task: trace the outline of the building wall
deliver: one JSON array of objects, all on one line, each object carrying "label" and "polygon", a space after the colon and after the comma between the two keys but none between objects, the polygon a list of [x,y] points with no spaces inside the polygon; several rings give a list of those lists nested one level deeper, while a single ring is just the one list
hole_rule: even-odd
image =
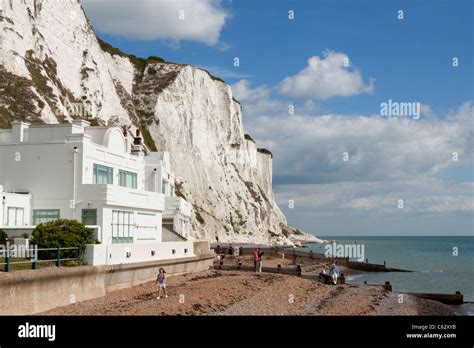
[{"label": "building wall", "polygon": [[[25,227],[30,226],[31,206],[31,195],[15,194],[4,192],[3,193],[2,188],[0,185],[0,227],[11,227],[9,228],[18,227]],[[22,209],[22,213],[17,215],[17,221],[12,223],[9,218],[9,208],[18,208]],[[11,210],[10,212],[10,217],[12,217]]]},{"label": "building wall", "polygon": [[145,165],[143,155],[138,156],[130,155],[122,151],[122,144],[118,143],[117,139],[113,140],[114,143],[111,148],[97,145],[88,139],[85,139],[84,146],[84,150],[81,157],[81,162],[79,168],[82,168],[81,174],[83,184],[93,184],[93,172],[94,164],[98,164],[113,168],[114,170],[113,181],[114,185],[119,185],[119,171],[123,170],[137,174],[137,190],[145,190]]},{"label": "building wall", "polygon": [[174,233],[178,231],[174,230],[174,232],[172,231],[168,228],[163,228],[162,241],[165,242],[177,242],[182,241],[184,236],[178,233],[179,234]]},{"label": "building wall", "polygon": [[0,181],[3,185],[5,190],[12,192],[19,189],[33,192],[33,201],[47,196],[49,200],[56,201],[71,201],[73,194],[72,186],[73,172],[73,147],[81,145],[72,143],[66,144],[41,144],[29,143],[20,145],[6,145],[0,146],[0,158],[1,164],[0,177]]},{"label": "building wall", "polygon": [[[104,227],[102,243],[108,244],[112,244],[112,232],[110,228],[108,228],[113,222],[113,211],[125,211],[133,213],[133,218],[132,225],[130,226],[133,239],[133,243],[138,243],[161,242],[162,238],[162,218],[161,213],[142,210],[129,209],[122,207],[110,207],[109,206],[101,208],[101,214],[102,224]],[[140,214],[155,214],[154,221],[150,221],[146,216]],[[140,226],[157,227],[151,231],[146,231],[151,229],[140,228]]]},{"label": "building wall", "polygon": [[127,244],[102,244],[88,245],[85,254],[85,260],[87,264],[94,265],[128,264],[132,263],[150,261],[156,261],[166,259],[177,259],[194,256],[193,241],[177,241],[175,242],[155,242]]},{"label": "building wall", "polygon": [[169,154],[168,152],[158,152],[156,153],[151,153],[145,158],[146,164],[146,186],[147,190],[164,193],[167,197],[171,196],[175,196],[175,178],[174,174],[171,169]]},{"label": "building wall", "polygon": [[[112,242],[111,229],[113,210],[133,212],[133,242],[161,241],[161,214],[164,208],[164,194],[145,191],[145,163],[142,155],[136,156],[126,153],[127,148],[125,138],[118,128],[85,128],[75,125],[56,125],[49,127],[38,127],[15,124],[9,133],[3,131],[0,146],[0,184],[4,185],[5,191],[14,191],[19,189],[31,192],[31,210],[25,210],[25,225],[33,225],[32,210],[59,209],[61,218],[81,220],[82,209],[96,209],[101,242]],[[113,185],[93,185],[94,163],[113,168]],[[137,173],[137,189],[119,186],[119,170]]]}]

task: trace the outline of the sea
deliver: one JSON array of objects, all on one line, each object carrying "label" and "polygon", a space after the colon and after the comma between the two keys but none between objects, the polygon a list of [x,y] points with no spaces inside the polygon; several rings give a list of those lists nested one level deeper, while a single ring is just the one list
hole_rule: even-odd
[{"label": "sea", "polygon": [[[464,296],[464,302],[474,302],[474,236],[457,236],[453,237],[441,236],[347,236],[318,236],[318,238],[334,241],[338,244],[349,244],[356,243],[364,247],[365,258],[371,263],[383,264],[385,260],[387,267],[412,270],[414,273],[395,272],[385,273],[367,273],[349,276],[345,279],[349,283],[357,284],[365,282],[375,284],[390,281],[394,291],[446,293],[454,293],[459,290]],[[474,303],[468,303],[453,307],[457,315],[474,315]],[[325,244],[310,244],[300,250],[307,251],[311,250],[316,253],[325,253]]]}]

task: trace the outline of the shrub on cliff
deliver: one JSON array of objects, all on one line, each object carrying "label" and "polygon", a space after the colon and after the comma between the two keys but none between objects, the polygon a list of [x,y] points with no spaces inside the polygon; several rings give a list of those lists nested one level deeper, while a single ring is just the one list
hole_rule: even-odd
[{"label": "shrub on cliff", "polygon": [[[81,256],[85,249],[85,245],[94,243],[92,236],[92,230],[86,227],[81,223],[75,220],[70,220],[61,219],[37,225],[35,229],[33,230],[31,243],[38,245],[39,248],[55,248],[59,246],[63,248],[71,247],[78,248]],[[71,250],[61,251],[61,258],[69,257],[72,258],[78,257],[77,251]],[[43,253],[45,257],[51,257],[54,252]]]}]

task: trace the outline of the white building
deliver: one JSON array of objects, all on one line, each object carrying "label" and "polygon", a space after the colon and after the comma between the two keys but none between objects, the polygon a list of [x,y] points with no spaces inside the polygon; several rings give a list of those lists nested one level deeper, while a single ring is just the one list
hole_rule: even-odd
[{"label": "white building", "polygon": [[191,226],[192,205],[183,199],[176,196],[176,189],[175,178],[171,168],[169,152],[156,152],[154,153],[149,153],[145,158],[146,163],[147,187],[150,191],[161,192],[165,195],[165,209],[163,213],[163,227],[169,230],[173,230],[185,238],[190,238]]},{"label": "white building", "polygon": [[[191,214],[190,205],[182,199],[174,196],[174,178],[169,167],[169,155],[165,153],[147,153],[139,136],[131,137],[118,128],[102,127],[91,127],[87,121],[79,120],[69,124],[41,125],[29,125],[25,123],[14,123],[11,130],[0,130],[0,196],[2,204],[0,214],[0,228],[7,230],[32,230],[36,224],[57,219],[75,219],[94,228],[96,237],[100,243],[88,248],[87,259],[92,264],[114,264],[157,260],[193,256],[193,242],[187,240],[170,229],[162,229],[163,212],[169,218],[176,220],[178,231],[181,220],[189,222]],[[169,201],[170,206],[176,202],[181,209],[172,214],[166,205]],[[180,230],[183,236],[188,236],[190,226],[185,224],[186,229]]]}]

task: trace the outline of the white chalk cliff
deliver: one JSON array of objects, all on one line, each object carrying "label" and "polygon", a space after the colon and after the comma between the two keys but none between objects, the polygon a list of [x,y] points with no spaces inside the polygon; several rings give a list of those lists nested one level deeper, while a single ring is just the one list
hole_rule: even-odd
[{"label": "white chalk cliff", "polygon": [[138,127],[142,129],[148,148],[170,152],[179,194],[194,205],[195,213],[193,224],[196,238],[205,238],[214,241],[217,234],[221,242],[230,241],[266,243],[275,242],[287,244],[295,230],[287,227],[286,219],[275,202],[272,190],[272,154],[267,150],[258,149],[251,137],[244,134],[240,104],[232,96],[231,88],[221,80],[196,67],[168,63],[156,58],[142,59],[127,55],[98,40],[78,0],[0,0],[0,128],[8,128],[13,120],[21,120],[33,123],[47,123],[68,122],[78,117],[88,118],[95,124]]}]

